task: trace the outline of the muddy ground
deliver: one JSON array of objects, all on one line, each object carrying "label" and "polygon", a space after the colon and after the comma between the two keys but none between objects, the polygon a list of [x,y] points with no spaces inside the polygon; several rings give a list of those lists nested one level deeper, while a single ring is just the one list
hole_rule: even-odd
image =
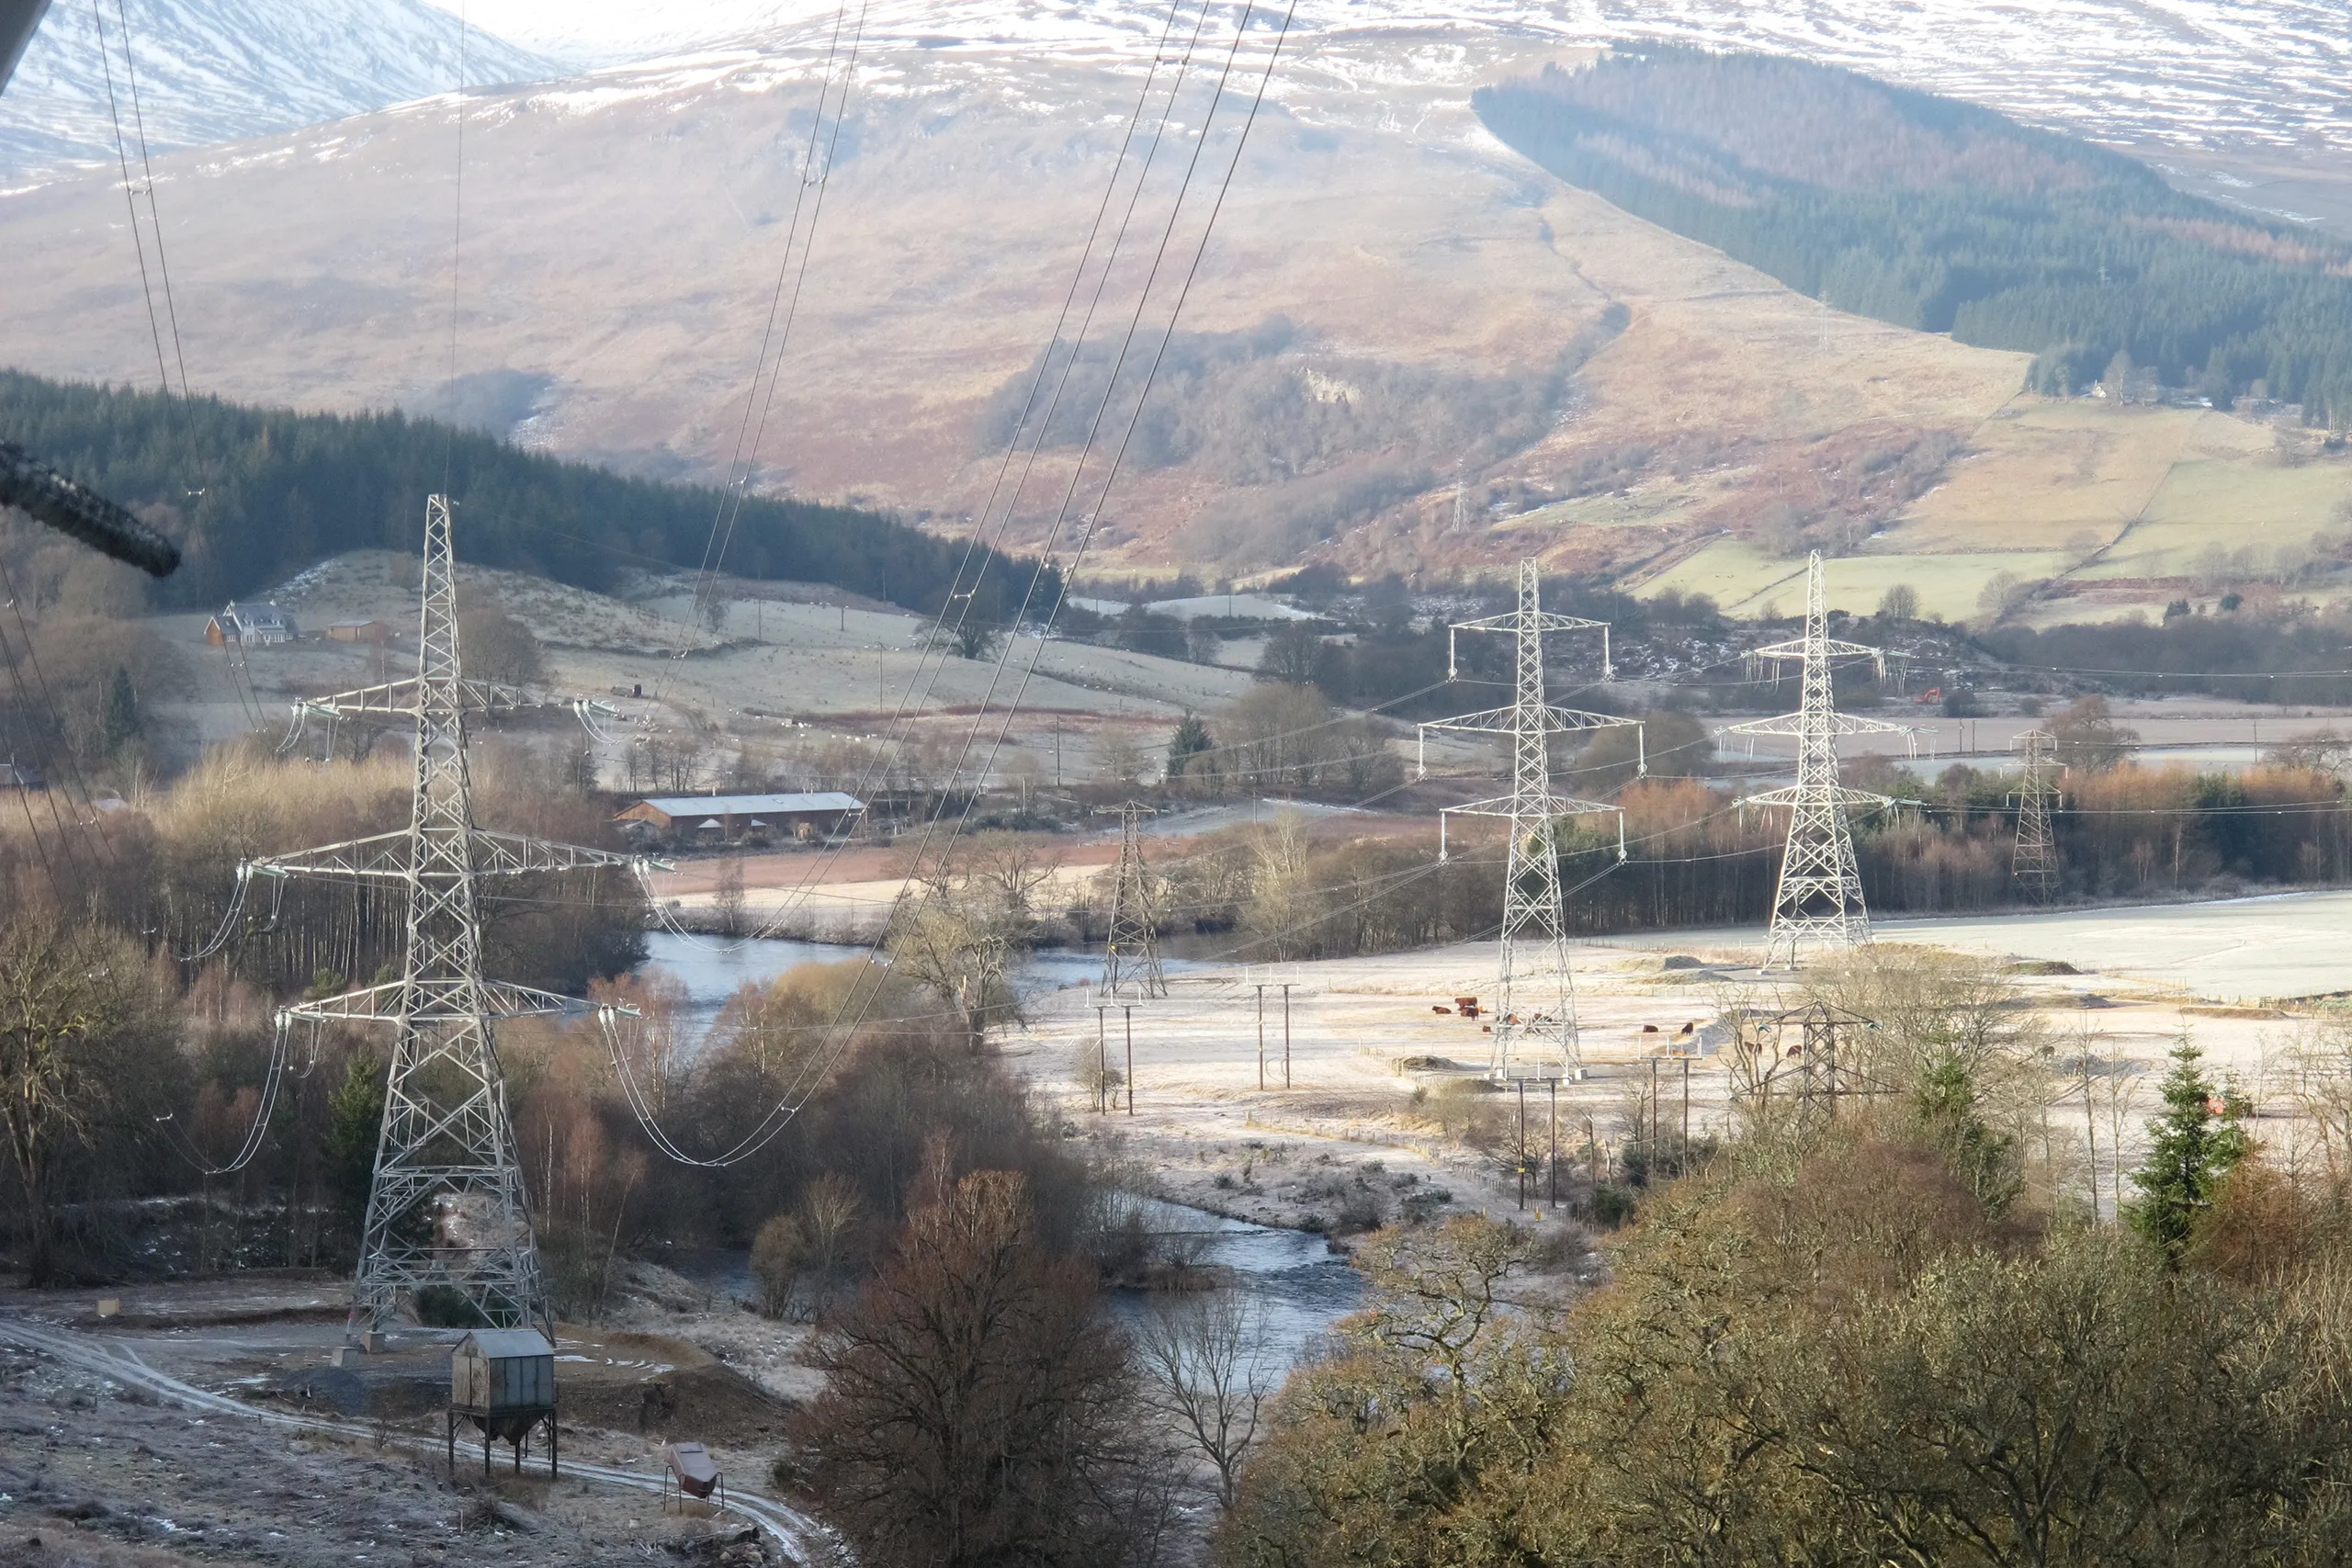
[{"label": "muddy ground", "polygon": [[503,1475],[485,1483],[476,1465],[463,1462],[454,1482],[441,1464],[398,1444],[392,1423],[338,1437],[287,1431],[249,1419],[170,1408],[147,1393],[31,1351],[0,1347],[0,1564],[159,1568],[200,1563],[399,1565],[403,1568],[489,1563],[568,1568],[600,1563],[706,1563],[744,1568],[785,1560],[739,1521],[710,1517],[703,1508],[665,1515],[657,1497],[571,1479]]},{"label": "muddy ground", "polygon": [[704,1441],[735,1489],[767,1492],[789,1404],[771,1391],[813,1382],[794,1357],[806,1331],[767,1323],[650,1267],[623,1323],[592,1329],[559,1324],[562,1475],[548,1480],[543,1443],[533,1443],[521,1476],[503,1444],[485,1479],[479,1435],[460,1430],[454,1473],[446,1461],[449,1331],[408,1329],[390,1335],[379,1354],[337,1359],[347,1284],[294,1273],[151,1284],[115,1292],[0,1292],[0,1565],[237,1563],[359,1565],[676,1563],[742,1568],[797,1560],[779,1541],[699,1503],[671,1508],[641,1483],[660,1476],[665,1441]]}]

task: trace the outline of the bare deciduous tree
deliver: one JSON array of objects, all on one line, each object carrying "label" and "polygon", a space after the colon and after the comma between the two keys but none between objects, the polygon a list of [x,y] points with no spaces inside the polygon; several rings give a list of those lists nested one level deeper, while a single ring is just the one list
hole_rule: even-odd
[{"label": "bare deciduous tree", "polygon": [[984,1043],[987,1026],[1020,1016],[1005,974],[1011,953],[1035,942],[1034,898],[1058,864],[1040,855],[1032,842],[1012,833],[980,835],[955,865],[940,864],[921,879],[920,891],[911,890],[894,915],[888,940],[893,960],[910,978],[964,1016],[968,1042],[976,1052]]},{"label": "bare deciduous tree", "polygon": [[108,1121],[129,1122],[163,1086],[155,1080],[168,1053],[169,1004],[135,946],[94,928],[68,928],[47,911],[20,912],[0,934],[0,1128],[27,1209],[28,1283],[50,1283],[55,1269],[56,1217],[52,1180],[59,1159],[72,1148],[90,1144]]},{"label": "bare deciduous tree", "polygon": [[718,868],[713,893],[713,916],[721,934],[729,937],[741,936],[744,931],[746,902],[743,867],[741,856],[730,852],[722,857]]},{"label": "bare deciduous tree", "polygon": [[820,1176],[803,1191],[799,1206],[799,1220],[802,1235],[807,1238],[810,1265],[821,1278],[830,1277],[839,1267],[850,1230],[858,1218],[861,1206],[857,1187],[840,1173],[828,1171]]},{"label": "bare deciduous tree", "polygon": [[807,1235],[797,1219],[786,1213],[769,1217],[755,1235],[749,1263],[757,1292],[759,1309],[768,1317],[782,1317],[789,1305],[796,1284],[808,1259],[809,1250]]},{"label": "bare deciduous tree", "polygon": [[1264,1405],[1277,1382],[1262,1350],[1265,1328],[1262,1314],[1237,1291],[1222,1290],[1164,1303],[1145,1325],[1136,1341],[1140,1359],[1152,1386],[1151,1401],[1216,1472],[1219,1507],[1229,1514],[1234,1505],[1241,1463],[1258,1432]]},{"label": "bare deciduous tree", "polygon": [[1092,747],[1093,769],[1099,782],[1117,787],[1130,787],[1147,780],[1152,770],[1151,760],[1136,739],[1123,728],[1106,728],[1097,737]]}]

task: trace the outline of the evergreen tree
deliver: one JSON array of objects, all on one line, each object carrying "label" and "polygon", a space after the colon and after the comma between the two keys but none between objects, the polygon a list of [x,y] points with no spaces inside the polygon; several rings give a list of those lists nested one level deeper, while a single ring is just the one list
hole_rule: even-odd
[{"label": "evergreen tree", "polygon": [[1212,765],[1205,761],[1205,754],[1214,750],[1214,740],[1204,720],[1193,713],[1186,711],[1168,743],[1166,778],[1171,784],[1185,777],[1194,759],[1202,758],[1201,774],[1208,773]]},{"label": "evergreen tree", "polygon": [[142,720],[136,693],[127,668],[118,665],[104,695],[101,712],[101,734],[104,750],[110,755],[139,736],[142,728]]},{"label": "evergreen tree", "polygon": [[457,502],[464,563],[533,572],[594,592],[611,592],[629,571],[652,566],[690,570],[704,562],[721,506],[729,519],[725,570],[743,576],[833,584],[927,614],[952,592],[970,594],[972,616],[1002,625],[1023,602],[1052,603],[1059,597],[1056,569],[977,548],[871,512],[635,479],[400,413],[313,414],[51,380],[0,370],[0,434],[127,507],[146,509],[187,553],[187,566],[151,590],[163,608],[216,607],[225,599],[252,596],[329,555],[368,548],[418,549],[427,489],[447,489]]},{"label": "evergreen tree", "polygon": [[1552,173],[1638,216],[1722,251],[1835,308],[1983,346],[2035,352],[2028,386],[2064,397],[2126,366],[2227,407],[2259,379],[2270,396],[2302,405],[2307,422],[2342,428],[2352,372],[2352,251],[2326,232],[2219,206],[2172,189],[2145,163],[2019,124],[1986,109],[1903,90],[1828,65],[1648,42],[1575,73],[1558,70],[1477,89],[1473,103],[1487,130]]},{"label": "evergreen tree", "polygon": [[365,1220],[385,1100],[385,1064],[365,1050],[355,1052],[348,1060],[344,1082],[328,1095],[329,1122],[323,1138],[329,1181],[336,1201],[337,1217],[355,1240]]},{"label": "evergreen tree", "polygon": [[2131,1224],[2177,1264],[2222,1179],[2248,1153],[2248,1143],[2233,1108],[2222,1104],[2199,1066],[2202,1053],[2184,1039],[2171,1053],[2173,1066],[2163,1086],[2164,1112],[2149,1122],[2151,1144],[2143,1165],[2131,1179],[2143,1196],[2126,1211]]},{"label": "evergreen tree", "polygon": [[1993,1128],[1984,1118],[1981,1093],[1964,1061],[1948,1055],[1928,1068],[1913,1096],[1913,1109],[1925,1133],[1991,1214],[2003,1212],[2022,1190],[2023,1177],[2017,1159],[2015,1139]]}]

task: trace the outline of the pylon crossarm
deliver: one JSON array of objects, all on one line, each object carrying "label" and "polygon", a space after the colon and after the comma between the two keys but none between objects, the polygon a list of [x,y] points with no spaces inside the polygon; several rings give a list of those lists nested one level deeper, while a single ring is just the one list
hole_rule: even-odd
[{"label": "pylon crossarm", "polygon": [[[402,830],[245,862],[247,874],[359,880],[404,880],[413,873],[412,831]],[[572,871],[603,867],[671,867],[640,856],[477,829],[466,834],[476,874],[516,874]]]},{"label": "pylon crossarm", "polygon": [[[1642,721],[1634,718],[1548,705],[1532,711],[1542,733],[1563,734],[1608,728],[1638,727]],[[1519,710],[1511,705],[1419,724],[1422,729],[1483,733],[1521,734]]]},{"label": "pylon crossarm", "polygon": [[241,875],[284,877],[304,875],[361,879],[405,877],[410,870],[409,852],[413,839],[411,831],[406,829],[253,860],[240,864]]},{"label": "pylon crossarm", "polygon": [[[306,714],[345,719],[413,719],[424,703],[419,678],[410,678],[320,697],[301,699],[294,705],[298,716]],[[558,698],[523,687],[462,677],[454,682],[439,680],[433,682],[437,696],[454,684],[461,711],[470,714],[494,715],[546,707],[574,707],[573,700]]]},{"label": "pylon crossarm", "polygon": [[1869,734],[1912,734],[1917,727],[1834,711],[1817,715],[1790,714],[1726,725],[1719,733],[1800,738],[1814,733],[1842,735]]},{"label": "pylon crossarm", "polygon": [[1557,795],[1526,799],[1509,795],[1441,808],[1441,816],[1469,816],[1511,818],[1535,817],[1556,818],[1622,811],[1616,805]]},{"label": "pylon crossarm", "polygon": [[[1887,650],[1879,648],[1825,637],[1817,647],[1816,652],[1835,658],[1868,657],[1883,664]],[[1801,661],[1808,657],[1806,638],[1802,637],[1751,649],[1748,657]]]},{"label": "pylon crossarm", "polygon": [[1816,784],[1783,786],[1743,796],[1736,804],[1741,807],[1808,807],[1823,800],[1825,794],[1848,807],[1893,808],[1904,803],[1891,796],[1839,785],[1824,787]]},{"label": "pylon crossarm", "polygon": [[[364,987],[333,997],[294,1004],[281,1010],[290,1019],[316,1021],[398,1021],[403,1019],[444,1016],[503,1018],[584,1014],[601,1004],[501,981],[482,980],[478,987],[462,980],[424,978],[413,982],[392,982]],[[616,1005],[616,1011],[634,1010]]]},{"label": "pylon crossarm", "polygon": [[1487,631],[1517,633],[1531,629],[1540,632],[1595,629],[1606,630],[1610,623],[1567,615],[1547,611],[1537,610],[1531,612],[1517,611],[1452,624],[1452,629],[1458,631]]},{"label": "pylon crossarm", "polygon": [[519,874],[611,867],[634,868],[646,862],[643,856],[478,829],[469,835],[474,850],[476,871],[487,874]]}]

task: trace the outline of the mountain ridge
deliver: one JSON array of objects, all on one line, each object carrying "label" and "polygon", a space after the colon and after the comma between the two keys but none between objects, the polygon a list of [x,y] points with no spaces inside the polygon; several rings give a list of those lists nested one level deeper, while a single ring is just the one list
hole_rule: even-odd
[{"label": "mountain ridge", "polygon": [[[117,118],[134,163],[141,124],[151,152],[220,144],[365,113],[451,91],[460,79],[458,17],[418,0],[119,0],[114,15],[65,4],[52,6],[0,101],[0,177],[20,179],[80,164],[115,161]],[[471,85],[543,79],[563,73],[558,62],[469,26],[464,45],[464,78]],[[124,55],[124,19],[128,19],[138,92],[135,110]]]}]

